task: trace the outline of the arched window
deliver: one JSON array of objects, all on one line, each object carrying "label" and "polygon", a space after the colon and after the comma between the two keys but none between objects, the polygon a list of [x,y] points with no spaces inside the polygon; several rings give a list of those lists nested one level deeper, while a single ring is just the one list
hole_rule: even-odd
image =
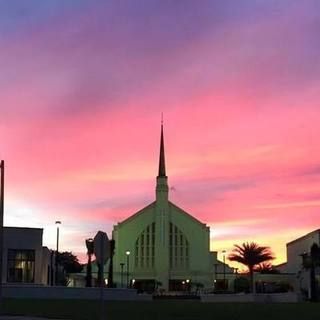
[{"label": "arched window", "polygon": [[188,269],[189,265],[189,243],[187,239],[180,229],[175,225],[172,223],[170,223],[169,236],[169,252],[170,268],[175,269]]},{"label": "arched window", "polygon": [[149,268],[153,268],[155,263],[155,223],[152,223],[143,230],[143,231],[137,239],[135,245],[135,267],[138,268],[148,269]]}]

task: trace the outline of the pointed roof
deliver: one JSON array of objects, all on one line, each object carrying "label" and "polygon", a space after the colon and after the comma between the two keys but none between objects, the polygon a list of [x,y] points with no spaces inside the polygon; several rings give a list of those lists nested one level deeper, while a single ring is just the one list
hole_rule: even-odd
[{"label": "pointed roof", "polygon": [[163,130],[163,123],[161,123],[161,132],[160,149],[159,166],[158,178],[159,177],[166,177],[165,159],[164,143]]}]

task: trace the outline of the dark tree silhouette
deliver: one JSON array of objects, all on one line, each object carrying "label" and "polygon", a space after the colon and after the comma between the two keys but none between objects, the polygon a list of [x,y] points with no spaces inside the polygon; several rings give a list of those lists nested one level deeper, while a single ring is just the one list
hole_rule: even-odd
[{"label": "dark tree silhouette", "polygon": [[59,285],[67,286],[69,281],[67,276],[71,273],[76,273],[81,272],[81,271],[83,267],[80,263],[77,257],[70,252],[59,252],[57,256],[58,265],[59,269],[60,276],[59,277]]},{"label": "dark tree silhouette", "polygon": [[113,240],[109,240],[110,248],[110,257],[109,262],[108,279],[108,286],[109,288],[113,288],[114,287],[113,278],[113,258],[115,247],[115,240],[111,239]]},{"label": "dark tree silhouette", "polygon": [[92,285],[92,256],[94,252],[94,244],[93,239],[89,238],[91,239],[86,239],[86,243],[88,260],[87,264],[86,273],[86,287],[91,287]]},{"label": "dark tree silhouette", "polygon": [[281,272],[275,268],[271,263],[268,263],[264,262],[255,267],[254,271],[258,272],[262,274],[277,274]]},{"label": "dark tree silhouette", "polygon": [[72,273],[76,273],[81,272],[82,268],[82,266],[79,261],[77,257],[70,252],[66,252],[59,252],[57,257],[59,266],[62,266],[64,270],[67,274]]},{"label": "dark tree silhouette", "polygon": [[251,292],[255,292],[254,279],[254,269],[260,264],[267,261],[274,259],[274,257],[271,252],[269,247],[260,246],[254,242],[249,243],[247,242],[240,245],[236,245],[232,252],[228,257],[230,261],[235,261],[247,266],[249,272],[250,278],[250,282]]}]

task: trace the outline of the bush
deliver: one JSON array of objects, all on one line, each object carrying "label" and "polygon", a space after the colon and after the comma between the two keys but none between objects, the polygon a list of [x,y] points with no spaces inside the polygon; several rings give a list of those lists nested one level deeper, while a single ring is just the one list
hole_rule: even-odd
[{"label": "bush", "polygon": [[249,293],[250,291],[250,285],[249,280],[245,277],[241,276],[243,277],[237,277],[234,281],[234,291],[237,293],[242,292]]}]

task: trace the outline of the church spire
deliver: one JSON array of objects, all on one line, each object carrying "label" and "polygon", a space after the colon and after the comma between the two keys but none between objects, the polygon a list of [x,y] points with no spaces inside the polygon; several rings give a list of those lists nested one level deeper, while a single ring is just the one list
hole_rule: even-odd
[{"label": "church spire", "polygon": [[166,172],[165,161],[164,139],[163,130],[163,120],[162,118],[161,125],[161,129],[160,148],[159,165],[159,169],[157,178],[156,193],[156,197],[157,203],[167,203],[168,201],[168,188]]},{"label": "church spire", "polygon": [[159,166],[158,177],[166,177],[165,157],[164,143],[163,130],[163,121],[162,119],[161,126],[161,134],[160,145],[160,149]]}]

